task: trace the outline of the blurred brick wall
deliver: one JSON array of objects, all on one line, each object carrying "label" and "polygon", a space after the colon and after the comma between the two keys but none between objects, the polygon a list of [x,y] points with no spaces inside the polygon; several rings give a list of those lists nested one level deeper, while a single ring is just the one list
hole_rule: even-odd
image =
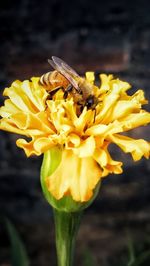
[{"label": "blurred brick wall", "polygon": [[[40,2],[27,0],[13,1],[6,0],[0,2],[0,33],[1,37],[0,52],[0,77],[1,103],[3,102],[2,95],[3,88],[16,79],[24,79],[42,74],[50,69],[46,59],[55,54],[62,58],[82,74],[87,70],[93,70],[97,73],[102,72],[111,73],[133,84],[133,91],[137,88],[144,88],[147,97],[150,101],[149,81],[150,67],[150,1],[116,1],[93,1],[77,0],[69,4],[64,1],[44,0]],[[131,158],[113,147],[112,152],[117,158],[121,158],[125,164],[125,171],[122,175],[109,177],[104,181],[99,197],[87,213],[86,225],[81,227],[80,240],[84,242],[84,233],[87,238],[87,245],[89,244],[99,262],[102,256],[104,265],[108,265],[107,258],[119,252],[124,244],[123,238],[115,240],[116,230],[123,232],[128,224],[141,237],[140,230],[149,233],[150,209],[149,201],[150,197],[150,182],[149,178],[150,168],[149,161],[143,160],[138,163],[133,163]],[[15,146],[16,135],[0,132],[0,145],[1,149],[0,158],[0,214],[8,216],[12,220],[17,222],[26,242],[29,246],[28,250],[32,259],[32,265],[49,265],[50,258],[48,254],[52,242],[45,240],[46,234],[43,230],[43,224],[47,225],[48,231],[48,222],[51,217],[51,210],[42,196],[39,179],[39,171],[42,157],[27,159],[22,151]],[[0,245],[1,250],[0,257],[0,265],[8,260],[8,240],[3,241],[5,236],[4,229],[0,231],[1,240]],[[138,138],[144,137],[148,140],[150,127],[135,130],[130,134]],[[94,236],[86,235],[86,230],[96,230]],[[32,237],[32,230],[36,231],[36,237]],[[38,243],[46,241],[42,248]],[[99,245],[102,252],[97,253]],[[54,246],[51,250],[53,257]]]}]

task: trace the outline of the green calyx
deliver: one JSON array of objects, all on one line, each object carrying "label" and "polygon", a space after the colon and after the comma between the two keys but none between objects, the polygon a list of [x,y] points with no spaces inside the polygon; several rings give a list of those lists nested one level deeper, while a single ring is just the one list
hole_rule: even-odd
[{"label": "green calyx", "polygon": [[41,168],[41,184],[44,195],[46,199],[51,206],[59,211],[68,212],[78,212],[83,210],[89,206],[93,202],[99,192],[100,182],[95,189],[92,197],[89,201],[85,202],[77,202],[73,200],[71,196],[64,196],[62,199],[58,200],[48,191],[46,182],[46,178],[52,174],[57,168],[59,165],[61,161],[62,153],[62,149],[58,147],[53,147],[55,148],[52,148],[46,152],[44,154],[43,160]]}]

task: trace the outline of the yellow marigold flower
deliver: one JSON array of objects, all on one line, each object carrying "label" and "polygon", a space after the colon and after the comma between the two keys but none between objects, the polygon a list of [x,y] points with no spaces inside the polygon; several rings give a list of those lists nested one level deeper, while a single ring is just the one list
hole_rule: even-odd
[{"label": "yellow marigold flower", "polygon": [[60,147],[62,153],[60,163],[53,173],[46,178],[47,190],[58,200],[69,194],[75,201],[82,202],[87,201],[93,196],[93,191],[101,179],[111,173],[121,174],[122,170],[122,162],[113,160],[108,150],[109,144],[114,143],[117,145],[126,153],[130,153],[135,161],[140,159],[143,156],[148,159],[150,154],[150,143],[142,139],[133,139],[122,135],[122,133],[137,127],[150,123],[150,113],[141,109],[143,104],[148,103],[145,99],[143,91],[139,90],[134,94],[130,96],[126,92],[130,88],[129,84],[118,79],[114,79],[112,75],[100,74],[101,83],[100,88],[94,84],[94,73],[88,72],[85,79],[93,86],[93,92],[99,101],[94,110],[85,108],[79,113],[77,104],[70,93],[66,99],[63,98],[63,93],[60,89],[50,101],[49,95],[45,88],[39,84],[39,77],[33,77],[30,81],[26,80],[22,82],[18,80],[12,83],[11,87],[4,89],[4,96],[9,97],[5,101],[5,105],[0,108],[0,113],[1,117],[0,124],[0,129],[16,133],[27,137],[27,139],[22,138],[17,140],[17,146],[24,149],[27,156],[36,155],[40,155],[55,147]]}]

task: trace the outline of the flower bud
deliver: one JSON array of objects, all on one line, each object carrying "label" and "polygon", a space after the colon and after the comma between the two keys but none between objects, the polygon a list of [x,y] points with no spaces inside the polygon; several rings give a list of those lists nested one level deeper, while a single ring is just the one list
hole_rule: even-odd
[{"label": "flower bud", "polygon": [[100,181],[97,185],[93,191],[93,194],[89,200],[84,202],[76,201],[70,196],[72,195],[66,195],[64,196],[60,199],[55,198],[52,194],[48,189],[47,182],[47,178],[52,175],[59,166],[62,159],[62,155],[63,149],[60,148],[55,146],[46,152],[44,154],[43,160],[41,168],[41,184],[43,192],[44,195],[46,199],[51,206],[59,211],[70,212],[74,212],[81,211],[86,208],[93,202],[97,195],[99,190],[100,185]]}]

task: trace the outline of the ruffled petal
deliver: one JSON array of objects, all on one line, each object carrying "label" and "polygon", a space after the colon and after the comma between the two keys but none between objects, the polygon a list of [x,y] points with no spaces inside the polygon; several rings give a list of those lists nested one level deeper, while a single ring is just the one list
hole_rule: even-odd
[{"label": "ruffled petal", "polygon": [[22,112],[17,112],[19,113],[14,114],[9,118],[5,118],[0,121],[0,129],[5,130],[7,127],[7,131],[9,131],[32,137],[32,136],[39,135],[43,135],[50,134],[54,133],[54,129],[53,127],[47,119],[46,115],[43,111],[43,113],[39,113],[36,115],[31,114]]},{"label": "ruffled petal", "polygon": [[81,115],[74,120],[74,124],[75,128],[77,131],[78,133],[79,131],[81,135],[86,129],[87,128],[88,128],[91,123],[92,125],[92,122],[94,118],[94,116],[92,110],[88,110],[88,112],[86,107],[85,107],[82,112]]},{"label": "ruffled petal", "polygon": [[7,118],[11,116],[13,114],[15,114],[21,111],[20,110],[16,105],[14,105],[10,99],[8,99],[4,101],[5,105],[6,106],[2,106],[0,109],[0,116],[4,117],[2,118]]},{"label": "ruffled petal", "polygon": [[54,140],[51,139],[53,138],[47,137],[40,137],[38,138],[33,138],[32,141],[27,142],[25,139],[18,139],[16,142],[16,143],[18,147],[23,149],[28,157],[32,155],[36,155],[38,156],[45,152],[51,148],[56,144]]},{"label": "ruffled petal", "polygon": [[51,193],[56,199],[60,199],[65,195],[71,195],[74,200],[82,202],[87,201],[91,198],[93,194],[93,190],[101,178],[102,171],[96,162],[92,157],[80,158],[76,155],[70,150],[64,150],[62,155],[62,159],[60,164],[53,174],[51,176],[47,177],[47,185],[48,189]]},{"label": "ruffled petal", "polygon": [[21,110],[23,111],[35,113],[38,111],[44,111],[45,109],[45,101],[48,95],[44,88],[40,86],[38,82],[39,80],[39,78],[32,78],[31,81],[26,80],[22,82],[18,81],[13,82],[10,88],[6,88],[4,91],[4,96],[5,96],[9,97],[12,103]]},{"label": "ruffled petal", "polygon": [[126,136],[124,136],[116,134],[117,135],[111,135],[110,137],[110,141],[114,142],[117,145],[126,153],[131,153],[132,157],[133,157],[134,161],[140,160],[142,156],[143,156],[148,159],[150,155],[150,143],[142,139],[133,139]]},{"label": "ruffled petal", "polygon": [[145,111],[141,110],[139,113],[135,114],[130,114],[123,119],[122,119],[120,123],[121,123],[123,127],[123,131],[127,131],[137,127],[144,126],[148,124],[149,122],[150,124],[150,113],[149,113]]},{"label": "ruffled petal", "polygon": [[107,149],[107,145],[106,145],[102,148],[104,149],[97,148],[94,153],[93,157],[97,162],[99,164],[103,171],[102,173],[102,177],[106,176],[110,173],[113,173],[118,174],[122,173],[122,162],[116,161],[112,159]]},{"label": "ruffled petal", "polygon": [[114,121],[114,122],[107,125],[102,124],[98,125],[95,125],[89,128],[85,131],[85,135],[89,135],[88,136],[92,135],[97,136],[101,136],[103,138],[107,138],[107,134],[108,135],[116,133],[119,133],[123,131],[123,126],[120,122],[116,121]]},{"label": "ruffled petal", "polygon": [[122,94],[120,98],[120,100],[118,100],[114,106],[114,108],[112,108],[109,118],[107,116],[107,123],[109,123],[115,120],[119,120],[126,119],[126,115],[127,116],[131,114],[136,115],[139,111],[140,113],[141,107],[142,105],[147,103],[147,101],[144,96],[144,92],[142,90],[138,90],[134,95],[130,96],[126,94]]},{"label": "ruffled petal", "polygon": [[95,76],[94,72],[86,72],[86,80],[92,84],[94,84],[95,78]]},{"label": "ruffled petal", "polygon": [[105,94],[109,89],[110,91],[110,82],[113,78],[113,75],[100,74],[99,76],[101,81],[100,90],[99,89],[100,94]]},{"label": "ruffled petal", "polygon": [[90,137],[83,141],[81,143],[77,148],[72,148],[73,152],[78,155],[79,158],[85,157],[89,157],[94,155],[93,154],[95,150],[95,140],[93,136],[90,136]]}]

